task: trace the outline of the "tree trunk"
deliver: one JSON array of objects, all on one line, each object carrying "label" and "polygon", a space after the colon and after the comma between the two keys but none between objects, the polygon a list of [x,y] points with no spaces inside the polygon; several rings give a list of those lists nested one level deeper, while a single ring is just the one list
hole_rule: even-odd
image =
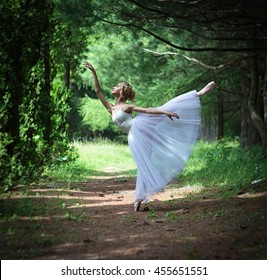
[{"label": "tree trunk", "polygon": [[22,87],[23,83],[23,78],[21,60],[21,49],[14,47],[15,46],[21,46],[21,43],[12,43],[10,49],[10,57],[14,59],[11,65],[12,72],[9,76],[10,80],[9,83],[11,91],[11,95],[10,102],[9,111],[8,115],[9,117],[6,128],[6,132],[10,134],[12,138],[12,142],[7,146],[7,150],[8,154],[12,156],[15,148],[18,144],[20,142],[19,138],[20,122],[20,116],[19,109],[23,96],[23,91]]},{"label": "tree trunk", "polygon": [[52,122],[51,117],[53,114],[51,106],[51,98],[50,94],[51,90],[51,73],[50,52],[50,47],[49,36],[46,36],[49,38],[45,38],[43,48],[44,73],[44,82],[42,94],[42,105],[41,105],[43,110],[42,114],[43,118],[43,125],[45,128],[45,133],[44,138],[46,142],[50,145],[52,144],[51,139],[52,126]]},{"label": "tree trunk", "polygon": [[245,148],[248,148],[253,146],[259,143],[260,141],[260,136],[251,119],[248,107],[248,100],[250,89],[251,80],[250,79],[248,74],[249,70],[249,66],[246,61],[243,61],[241,65],[242,80],[241,97],[241,141],[241,146]]},{"label": "tree trunk", "polygon": [[212,140],[217,138],[218,132],[218,126],[215,118],[213,117],[209,114],[202,112],[202,116],[201,131],[201,139],[208,140]]},{"label": "tree trunk", "polygon": [[224,137],[224,98],[223,94],[219,94],[218,96],[217,103],[217,113],[218,127],[218,131],[217,138],[220,139]]},{"label": "tree trunk", "polygon": [[264,77],[263,94],[263,102],[264,118],[264,122],[267,127],[267,53],[265,55],[264,68],[265,74],[264,72]]},{"label": "tree trunk", "polygon": [[65,85],[67,88],[68,90],[70,87],[70,76],[71,62],[70,57],[65,63]]},{"label": "tree trunk", "polygon": [[261,116],[259,112],[259,107],[257,103],[259,91],[259,78],[258,63],[256,55],[253,59],[252,57],[251,66],[251,88],[248,100],[248,106],[251,118],[253,123],[257,129],[260,135],[261,141],[263,148],[267,155],[267,128],[262,117]]}]

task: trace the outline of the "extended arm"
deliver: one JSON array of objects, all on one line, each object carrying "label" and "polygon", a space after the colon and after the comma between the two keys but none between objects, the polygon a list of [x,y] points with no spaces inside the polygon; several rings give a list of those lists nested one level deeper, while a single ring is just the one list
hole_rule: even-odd
[{"label": "extended arm", "polygon": [[111,103],[107,101],[102,92],[101,89],[98,79],[97,74],[93,66],[88,62],[84,62],[84,66],[88,68],[92,72],[93,76],[94,82],[95,91],[98,97],[102,103],[111,115],[112,111],[112,105]]},{"label": "extended arm", "polygon": [[172,120],[173,120],[172,117],[179,119],[179,116],[175,113],[170,112],[162,110],[155,108],[144,108],[138,107],[134,105],[127,105],[126,107],[125,105],[124,111],[130,113],[133,111],[138,112],[150,114],[164,114]]}]

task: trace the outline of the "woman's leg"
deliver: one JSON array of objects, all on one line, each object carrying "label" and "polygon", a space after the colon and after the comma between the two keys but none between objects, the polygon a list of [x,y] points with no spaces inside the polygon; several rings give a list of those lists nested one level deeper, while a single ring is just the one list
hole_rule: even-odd
[{"label": "woman's leg", "polygon": [[209,83],[204,87],[204,88],[197,92],[197,96],[202,96],[206,94],[216,87],[216,83],[213,81]]},{"label": "woman's leg", "polygon": [[146,201],[145,188],[143,180],[142,180],[140,175],[138,171],[137,172],[136,187],[135,191],[134,204],[134,209],[135,211],[139,211],[141,204],[142,201]]}]

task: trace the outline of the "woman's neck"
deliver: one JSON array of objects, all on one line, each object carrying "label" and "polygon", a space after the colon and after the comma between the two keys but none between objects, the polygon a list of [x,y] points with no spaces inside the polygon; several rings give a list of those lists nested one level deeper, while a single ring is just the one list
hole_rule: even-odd
[{"label": "woman's neck", "polygon": [[115,105],[120,105],[125,104],[125,101],[124,103],[120,97],[117,98],[115,98]]}]

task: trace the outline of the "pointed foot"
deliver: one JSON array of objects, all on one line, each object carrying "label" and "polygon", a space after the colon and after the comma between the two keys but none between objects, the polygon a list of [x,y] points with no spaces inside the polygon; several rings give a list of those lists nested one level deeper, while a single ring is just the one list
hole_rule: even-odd
[{"label": "pointed foot", "polygon": [[216,83],[213,81],[209,83],[205,86],[205,87],[198,92],[197,91],[197,96],[203,96],[209,92],[216,87]]},{"label": "pointed foot", "polygon": [[140,210],[141,202],[135,202],[134,205],[134,211],[137,212]]}]

